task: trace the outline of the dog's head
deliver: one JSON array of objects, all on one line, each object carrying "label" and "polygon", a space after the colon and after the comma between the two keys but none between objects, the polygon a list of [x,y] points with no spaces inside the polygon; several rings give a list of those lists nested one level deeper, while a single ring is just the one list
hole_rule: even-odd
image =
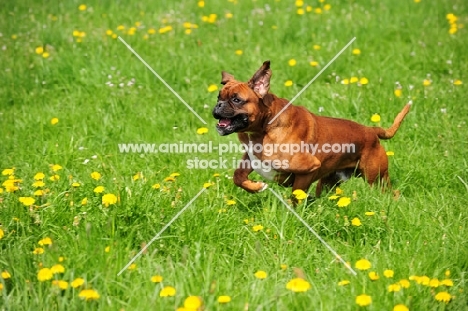
[{"label": "dog's head", "polygon": [[219,134],[224,136],[236,132],[246,132],[255,130],[268,108],[268,105],[264,99],[269,90],[271,74],[270,61],[266,61],[247,83],[236,81],[233,75],[223,71],[221,84],[225,85],[219,93],[217,103],[213,111],[214,118],[219,120],[216,127]]}]

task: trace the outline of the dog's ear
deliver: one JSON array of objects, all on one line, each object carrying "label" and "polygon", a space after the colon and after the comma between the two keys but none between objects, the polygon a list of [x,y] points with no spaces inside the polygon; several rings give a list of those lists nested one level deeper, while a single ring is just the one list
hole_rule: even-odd
[{"label": "dog's ear", "polygon": [[262,98],[268,93],[270,86],[270,79],[272,75],[272,72],[270,68],[270,61],[268,60],[263,63],[263,64],[248,82],[249,87],[257,93]]},{"label": "dog's ear", "polygon": [[234,80],[234,76],[224,71],[222,71],[222,77],[221,84],[225,85],[227,83],[230,81]]}]

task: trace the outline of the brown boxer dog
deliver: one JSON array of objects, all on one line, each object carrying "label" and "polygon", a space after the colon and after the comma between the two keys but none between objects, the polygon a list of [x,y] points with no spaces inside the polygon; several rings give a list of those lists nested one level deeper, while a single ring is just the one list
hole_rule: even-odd
[{"label": "brown boxer dog", "polygon": [[[410,109],[411,103],[407,104],[396,117],[392,126],[386,130],[380,127],[368,127],[349,120],[328,117],[316,116],[303,107],[289,105],[289,100],[280,98],[269,92],[271,74],[270,61],[266,61],[247,83],[236,81],[232,75],[223,71],[221,84],[225,85],[219,93],[217,103],[213,111],[214,118],[219,120],[216,127],[219,135],[227,135],[236,132],[246,151],[234,173],[233,180],[236,185],[252,193],[259,192],[267,188],[267,183],[251,181],[248,176],[254,170],[264,177],[285,186],[292,186],[292,190],[300,189],[306,192],[312,183],[317,181],[316,196],[320,195],[324,187],[331,188],[352,175],[361,176],[371,185],[378,181],[384,186],[390,186],[387,155],[379,139],[389,139],[394,136],[404,118]],[[302,146],[299,151],[297,146]]]}]

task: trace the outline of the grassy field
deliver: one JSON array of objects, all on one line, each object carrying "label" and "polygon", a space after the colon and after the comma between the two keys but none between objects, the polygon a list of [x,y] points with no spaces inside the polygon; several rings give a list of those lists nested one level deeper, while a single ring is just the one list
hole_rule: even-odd
[{"label": "grassy field", "polygon": [[[468,310],[468,165],[467,160],[468,34],[468,4],[464,1],[395,0],[255,1],[180,1],[158,0],[136,1],[19,1],[3,1],[0,7],[0,122],[0,310],[265,310]],[[383,142],[389,154],[391,180],[396,194],[369,187],[362,179],[353,179],[341,186],[337,196],[351,199],[348,205],[340,208],[334,191],[295,209],[358,273],[355,277],[268,191],[253,195],[236,187],[231,180],[233,169],[189,169],[186,162],[195,158],[218,160],[218,153],[120,153],[119,143],[237,143],[235,135],[219,137],[211,114],[220,86],[221,70],[226,70],[245,82],[265,60],[270,59],[273,72],[271,92],[291,100],[354,36],[356,40],[294,103],[322,115],[351,119],[371,127],[373,114],[380,114],[380,125],[387,128],[406,102],[413,100],[413,107],[394,139]],[[207,190],[119,277],[118,272],[205,186]],[[119,35],[206,121],[206,125],[187,109],[120,40]],[[289,199],[292,190],[269,184],[272,189]],[[241,158],[237,152],[223,155],[225,159]]]}]

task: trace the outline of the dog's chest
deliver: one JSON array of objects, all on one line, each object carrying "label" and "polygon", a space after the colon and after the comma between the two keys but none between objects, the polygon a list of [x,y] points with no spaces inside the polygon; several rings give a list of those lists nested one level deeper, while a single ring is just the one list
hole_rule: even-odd
[{"label": "dog's chest", "polygon": [[248,156],[249,154],[251,168],[253,168],[256,173],[257,173],[267,180],[272,181],[273,181],[278,173],[278,172],[274,170],[269,162],[260,160],[259,158],[255,156],[251,150],[247,150]]}]

